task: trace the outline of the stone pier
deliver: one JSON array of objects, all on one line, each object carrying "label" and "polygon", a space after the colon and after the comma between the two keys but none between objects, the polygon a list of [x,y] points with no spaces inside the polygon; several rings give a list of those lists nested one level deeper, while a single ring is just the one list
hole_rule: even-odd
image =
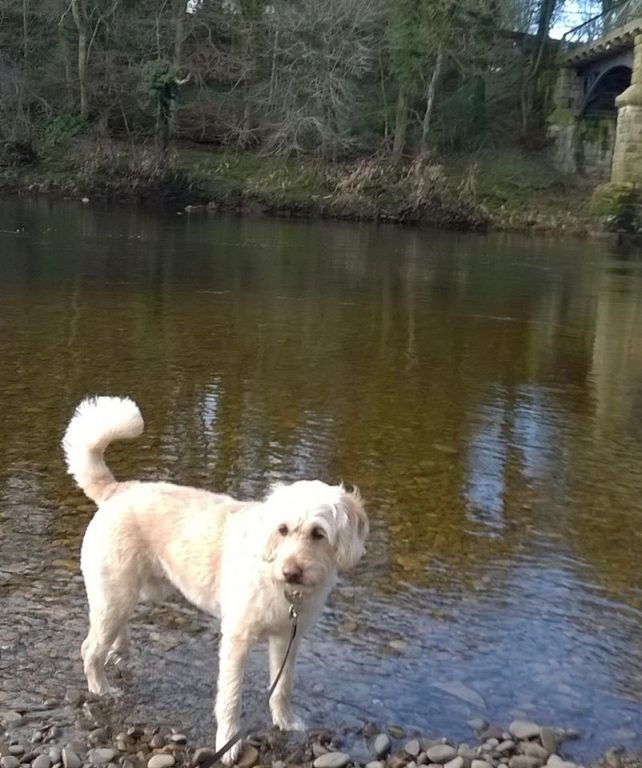
[{"label": "stone pier", "polygon": [[618,110],[617,125],[612,166],[611,181],[615,183],[622,183],[631,182],[642,185],[642,34],[638,34],[634,40],[634,53],[632,74],[630,86],[617,97],[615,103]]}]

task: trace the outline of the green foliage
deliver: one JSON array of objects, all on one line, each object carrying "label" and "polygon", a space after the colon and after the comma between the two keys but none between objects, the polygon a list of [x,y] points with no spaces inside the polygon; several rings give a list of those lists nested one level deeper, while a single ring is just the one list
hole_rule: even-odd
[{"label": "green foliage", "polygon": [[178,74],[177,68],[169,60],[162,58],[147,62],[144,66],[142,73],[142,81],[144,93],[151,102],[155,104],[162,102],[169,102],[175,95],[177,86],[176,82]]},{"label": "green foliage", "polygon": [[64,112],[55,116],[45,124],[42,135],[42,143],[46,148],[55,146],[68,141],[73,138],[78,136],[85,132],[87,128],[87,123],[78,114],[71,112]]}]

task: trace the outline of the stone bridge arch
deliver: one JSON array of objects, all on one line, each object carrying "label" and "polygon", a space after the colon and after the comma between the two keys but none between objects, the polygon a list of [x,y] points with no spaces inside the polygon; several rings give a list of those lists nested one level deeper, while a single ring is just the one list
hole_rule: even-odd
[{"label": "stone bridge arch", "polygon": [[631,85],[632,67],[624,63],[616,63],[600,72],[596,72],[594,78],[587,82],[584,97],[577,116],[581,118],[617,117],[616,98]]}]

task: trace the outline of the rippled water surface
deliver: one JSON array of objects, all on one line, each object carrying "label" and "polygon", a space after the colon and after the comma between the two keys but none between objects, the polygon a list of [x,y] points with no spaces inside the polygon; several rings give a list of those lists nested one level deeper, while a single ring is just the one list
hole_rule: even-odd
[{"label": "rippled water surface", "polygon": [[[147,420],[143,438],[109,450],[110,466],[122,477],[165,478],[254,498],[276,480],[315,477],[356,482],[368,501],[373,531],[367,559],[341,582],[322,621],[302,651],[295,699],[310,722],[351,731],[368,719],[454,738],[471,737],[466,721],[475,715],[504,724],[517,715],[582,732],[569,753],[587,760],[613,744],[642,748],[642,262],[598,243],[546,241],[340,224],[211,217],[0,200],[0,708],[32,707],[83,681],[77,650],[86,628],[85,598],[78,570],[79,542],[93,508],[65,475],[58,442],[77,400],[91,393],[131,394]],[[136,653],[125,679],[130,720],[169,721],[201,739],[211,734],[211,700],[216,671],[217,628],[184,602],[140,608],[132,624]],[[268,675],[261,652],[254,654],[248,679],[247,708],[265,721],[264,706],[257,704]]]}]

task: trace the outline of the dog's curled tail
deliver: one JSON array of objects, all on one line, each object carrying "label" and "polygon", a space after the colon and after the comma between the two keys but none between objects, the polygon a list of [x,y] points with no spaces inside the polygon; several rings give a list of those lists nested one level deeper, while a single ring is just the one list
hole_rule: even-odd
[{"label": "dog's curled tail", "polygon": [[77,484],[92,501],[98,503],[108,498],[115,490],[117,482],[104,461],[103,454],[107,446],[114,440],[135,438],[143,432],[144,423],[139,409],[132,399],[104,396],[85,399],[78,405],[62,440],[62,445],[69,474],[73,476]]}]

